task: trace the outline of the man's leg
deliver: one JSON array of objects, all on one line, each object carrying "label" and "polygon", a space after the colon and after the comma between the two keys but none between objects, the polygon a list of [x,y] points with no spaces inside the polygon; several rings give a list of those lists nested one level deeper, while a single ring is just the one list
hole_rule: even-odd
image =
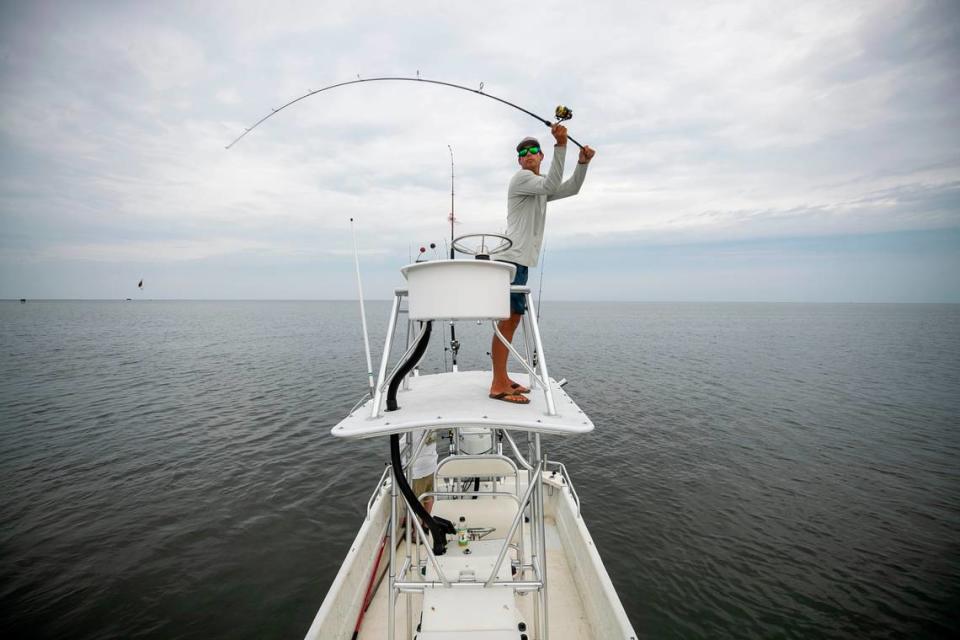
[{"label": "man's leg", "polygon": [[[413,488],[414,493],[419,497],[424,493],[434,492],[434,479],[433,474],[430,474],[421,478],[414,479]],[[429,514],[431,513],[434,502],[433,496],[428,496],[421,499],[421,503]]]},{"label": "man's leg", "polygon": [[[493,379],[490,391],[491,395],[503,393],[513,394],[517,393],[513,387],[507,371],[507,363],[509,352],[506,347],[495,334],[492,340],[491,353],[493,368]],[[507,340],[512,342],[513,336],[522,318],[521,314],[511,313],[510,317],[497,323],[499,330]]]}]

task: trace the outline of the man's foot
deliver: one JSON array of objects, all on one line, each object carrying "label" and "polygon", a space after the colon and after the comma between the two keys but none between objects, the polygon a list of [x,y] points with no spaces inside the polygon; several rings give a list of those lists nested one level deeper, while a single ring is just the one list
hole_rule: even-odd
[{"label": "man's foot", "polygon": [[511,387],[514,393],[526,394],[530,393],[530,389],[518,383],[511,383]]},{"label": "man's foot", "polygon": [[490,393],[489,398],[515,404],[524,405],[529,404],[530,400],[526,397],[518,393],[512,392],[502,392],[496,394]]}]

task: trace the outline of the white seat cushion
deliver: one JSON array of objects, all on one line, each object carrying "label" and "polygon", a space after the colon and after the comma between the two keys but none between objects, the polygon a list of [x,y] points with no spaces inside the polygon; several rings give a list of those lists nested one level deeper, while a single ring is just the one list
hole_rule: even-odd
[{"label": "white seat cushion", "polygon": [[[494,531],[482,539],[487,540],[504,539],[509,531],[511,525],[518,510],[518,504],[516,500],[508,496],[496,496],[492,497],[480,497],[476,500],[468,499],[460,499],[454,500],[438,498],[435,502],[432,511],[433,515],[445,518],[456,525],[460,517],[465,516],[467,528],[493,527]],[[515,541],[519,539],[522,528],[522,522],[517,528],[514,538]]]}]

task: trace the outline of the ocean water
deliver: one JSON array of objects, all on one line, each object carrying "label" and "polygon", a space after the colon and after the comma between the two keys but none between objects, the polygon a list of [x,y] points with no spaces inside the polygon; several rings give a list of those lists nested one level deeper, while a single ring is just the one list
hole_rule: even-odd
[{"label": "ocean water", "polygon": [[[544,303],[541,322],[552,376],[571,380],[567,389],[598,426],[589,436],[546,439],[548,454],[567,463],[583,502],[583,513],[636,631],[645,638],[956,638],[960,605],[960,305]],[[386,441],[340,442],[328,433],[364,391],[365,369],[356,302],[133,302],[0,302],[0,630],[5,638],[297,638],[305,633],[360,524],[368,497],[388,455]],[[472,323],[459,323],[462,367],[486,367],[490,330]],[[381,349],[388,304],[367,304],[375,358]],[[448,362],[437,335],[422,365],[427,372],[443,370]]]}]

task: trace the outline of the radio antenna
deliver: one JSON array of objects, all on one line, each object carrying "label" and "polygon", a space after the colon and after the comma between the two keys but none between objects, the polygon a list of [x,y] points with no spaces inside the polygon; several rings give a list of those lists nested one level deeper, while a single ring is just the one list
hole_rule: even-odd
[{"label": "radio antenna", "polygon": [[[450,227],[450,260],[455,259],[454,240],[454,226],[456,222],[455,214],[454,195],[455,195],[454,184],[455,175],[454,168],[454,158],[451,145],[447,144],[450,156],[451,172],[451,204],[449,217]],[[456,338],[454,321],[450,320],[450,346],[452,366],[452,372],[458,372],[457,355],[459,350],[460,344]]]},{"label": "radio antenna", "polygon": [[450,248],[450,258],[451,260],[455,258],[453,245],[454,237],[454,225],[456,221],[455,217],[454,194],[455,196],[454,185],[454,180],[455,176],[454,169],[454,159],[451,145],[448,145],[448,149],[450,154],[451,174],[451,204],[449,217],[450,227],[450,237],[451,241]]}]

